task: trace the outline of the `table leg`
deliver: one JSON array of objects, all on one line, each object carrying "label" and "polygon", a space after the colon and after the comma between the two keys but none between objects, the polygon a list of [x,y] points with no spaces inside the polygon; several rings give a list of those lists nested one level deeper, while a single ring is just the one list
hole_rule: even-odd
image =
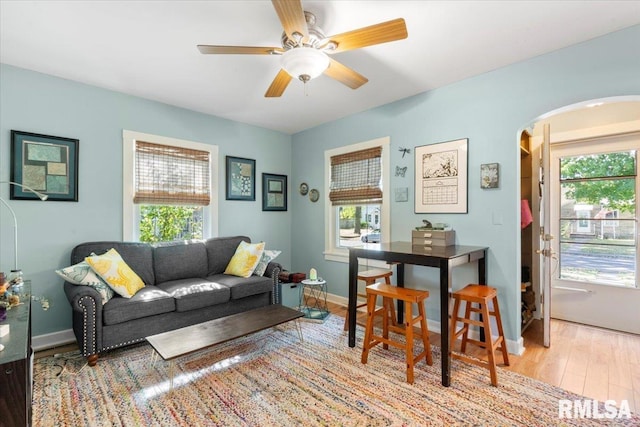
[{"label": "table leg", "polygon": [[[404,271],[405,263],[399,263],[396,267],[396,273],[397,277],[396,282],[398,287],[404,287],[405,280],[404,277]],[[404,301],[397,299],[397,321],[400,325],[404,323]]]},{"label": "table leg", "polygon": [[297,318],[295,321],[296,328],[301,342],[304,342],[302,331],[302,327],[301,327],[299,319]]},{"label": "table leg", "polygon": [[450,270],[448,260],[440,260],[440,285],[441,321],[441,359],[442,385],[449,388],[450,382],[450,359],[449,316],[449,307],[450,295],[449,290],[452,285],[451,271]]},{"label": "table leg", "polygon": [[350,252],[349,259],[349,281],[348,304],[349,321],[348,328],[348,343],[349,347],[355,347],[355,340],[356,320],[357,284],[358,262],[357,256],[352,252]]},{"label": "table leg", "polygon": [[175,367],[175,363],[173,359],[172,361],[171,359],[169,368],[170,384],[170,391],[174,390],[173,389],[174,373]]},{"label": "table leg", "polygon": [[[486,285],[486,249],[482,258],[478,260],[478,283],[482,285]],[[485,341],[485,332],[484,327],[480,327],[479,336],[480,341]],[[482,314],[479,314],[479,321],[481,322],[483,321]]]}]

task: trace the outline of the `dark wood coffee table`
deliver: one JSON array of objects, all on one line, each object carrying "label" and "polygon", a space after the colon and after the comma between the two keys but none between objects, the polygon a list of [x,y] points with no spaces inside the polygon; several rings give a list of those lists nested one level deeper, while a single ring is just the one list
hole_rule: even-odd
[{"label": "dark wood coffee table", "polygon": [[305,315],[301,312],[279,304],[275,304],[244,312],[235,314],[190,326],[146,337],[146,339],[155,350],[154,355],[159,355],[166,361],[170,361],[170,388],[173,389],[174,360],[179,357],[219,344],[294,320],[296,320],[296,328],[301,341],[303,341],[302,332],[297,319]]}]

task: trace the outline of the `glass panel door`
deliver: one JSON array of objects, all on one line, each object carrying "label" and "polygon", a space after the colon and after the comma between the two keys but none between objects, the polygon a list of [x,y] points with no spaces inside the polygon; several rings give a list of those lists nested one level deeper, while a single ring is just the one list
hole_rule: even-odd
[{"label": "glass panel door", "polygon": [[551,316],[555,318],[634,333],[640,333],[640,323],[637,315],[640,304],[640,289],[638,285],[638,250],[637,207],[640,184],[637,178],[637,153],[640,148],[640,134],[629,134],[555,145],[551,149],[551,233],[559,238],[552,240],[555,260],[551,279]]}]

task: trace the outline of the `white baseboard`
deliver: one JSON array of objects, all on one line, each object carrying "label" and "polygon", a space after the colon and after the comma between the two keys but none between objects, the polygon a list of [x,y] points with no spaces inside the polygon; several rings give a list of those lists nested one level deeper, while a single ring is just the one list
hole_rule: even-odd
[{"label": "white baseboard", "polygon": [[[64,345],[70,344],[76,342],[75,336],[72,329],[47,334],[40,335],[32,337],[32,346],[35,352]],[[510,354],[522,355],[525,349],[523,343],[523,339],[521,336],[517,341],[507,340],[507,348]],[[348,303],[348,299],[344,297],[329,293],[327,293],[327,301],[346,307]],[[428,324],[429,330],[440,334],[440,322],[429,319]],[[476,331],[472,331],[472,338],[477,339],[479,338]],[[366,311],[364,307],[360,311]]]},{"label": "white baseboard", "polygon": [[40,351],[56,347],[74,343],[76,342],[76,339],[72,329],[67,329],[69,330],[65,330],[52,333],[35,336],[32,339],[32,347],[34,351]]},{"label": "white baseboard", "polygon": [[[517,341],[511,340],[506,340],[507,349],[509,354],[522,355],[525,350],[522,336]],[[348,298],[333,294],[327,293],[327,301],[347,307],[348,303]],[[441,333],[441,325],[439,321],[428,319],[428,329],[433,332],[437,333]],[[471,331],[471,338],[478,340],[480,334],[476,331]],[[364,307],[359,310],[365,311]]]}]

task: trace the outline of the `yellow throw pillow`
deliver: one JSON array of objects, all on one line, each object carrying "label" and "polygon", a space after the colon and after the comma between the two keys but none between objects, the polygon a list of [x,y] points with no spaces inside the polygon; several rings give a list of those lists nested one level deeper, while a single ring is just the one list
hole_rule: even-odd
[{"label": "yellow throw pillow", "polygon": [[130,298],[138,291],[145,286],[141,278],[127,265],[118,252],[114,249],[112,249],[101,255],[93,255],[85,258],[85,260],[96,274],[102,278],[114,291],[123,297]]},{"label": "yellow throw pillow", "polygon": [[242,241],[238,246],[234,255],[225,269],[224,274],[232,275],[247,278],[251,276],[254,270],[260,261],[264,250],[265,244],[264,242],[253,244]]}]

